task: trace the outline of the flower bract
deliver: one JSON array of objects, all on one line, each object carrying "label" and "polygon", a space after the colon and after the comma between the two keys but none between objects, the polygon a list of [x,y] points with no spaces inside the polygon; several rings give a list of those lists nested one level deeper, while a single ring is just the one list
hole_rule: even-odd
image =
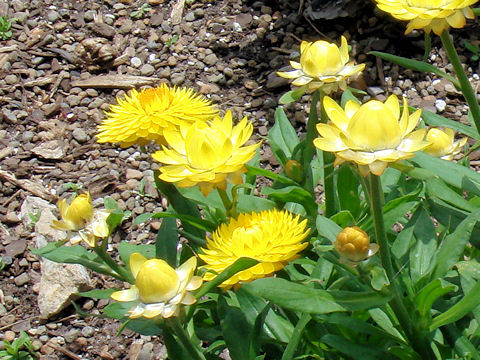
[{"label": "flower bract", "polygon": [[216,274],[221,272],[241,257],[255,258],[259,263],[248,269],[239,272],[219,286],[226,288],[256,279],[268,276],[281,269],[290,261],[299,257],[298,253],[308,246],[308,242],[302,242],[308,234],[309,230],[305,230],[307,220],[300,221],[299,215],[295,216],[286,211],[270,210],[248,214],[240,214],[237,219],[232,219],[226,224],[222,224],[212,235],[212,239],[208,238],[206,246],[198,256],[207,264],[202,268],[210,271],[205,273],[204,280],[208,281],[215,278]]},{"label": "flower bract", "polygon": [[110,212],[106,210],[100,210],[94,209],[91,198],[89,193],[77,195],[69,205],[66,199],[61,199],[57,205],[59,209],[61,220],[53,220],[52,227],[70,232],[69,240],[71,244],[75,244],[83,240],[91,247],[95,246],[96,239],[102,239],[108,237],[109,231],[107,222]]},{"label": "flower bract", "polygon": [[237,125],[233,126],[231,112],[227,111],[223,118],[215,117],[211,122],[198,122],[189,126],[181,126],[179,130],[170,130],[163,132],[168,146],[162,146],[162,150],[158,151],[152,155],[154,159],[165,165],[159,167],[160,177],[163,181],[174,183],[181,187],[190,187],[198,184],[201,191],[206,195],[215,187],[225,188],[227,180],[235,184],[242,183],[241,173],[245,172],[245,165],[254,155],[260,143],[245,146],[253,131],[253,126],[244,117]]},{"label": "flower bract", "polygon": [[470,6],[479,0],[376,0],[377,6],[382,10],[390,14],[397,19],[409,21],[405,33],[407,34],[416,29],[423,29],[427,32],[433,31],[435,34],[440,35],[451,26],[454,28],[460,28],[464,27],[466,23],[466,19],[474,19],[474,14]]},{"label": "flower bract", "polygon": [[426,140],[430,142],[430,145],[424,149],[424,152],[430,155],[441,158],[445,160],[453,160],[454,156],[458,154],[466,143],[468,138],[462,138],[456,141],[455,140],[455,134],[453,130],[449,128],[443,130],[438,128],[431,128],[427,133]]},{"label": "flower bract", "polygon": [[168,263],[160,259],[147,259],[139,253],[132,253],[129,260],[129,265],[132,273],[135,279],[135,284],[128,289],[115,292],[111,294],[111,298],[117,301],[124,302],[129,302],[134,301],[135,305],[129,312],[130,318],[137,318],[141,317],[152,318],[159,316],[166,318],[178,315],[181,304],[190,305],[196,302],[196,298],[189,292],[199,288],[202,283],[202,278],[193,275],[197,265],[197,261],[195,257],[191,257],[176,269],[172,268]]},{"label": "flower bract", "polygon": [[117,99],[118,104],[111,106],[106,118],[98,128],[97,141],[101,143],[111,142],[120,144],[123,148],[134,144],[145,145],[153,141],[164,143],[163,135],[164,131],[174,129],[183,124],[189,124],[199,121],[207,121],[218,113],[211,104],[209,100],[187,88],[170,88],[165,83],[160,86],[140,91],[133,90],[123,99]]},{"label": "flower bract", "polygon": [[302,41],[300,49],[301,53],[300,58],[300,62],[290,61],[290,65],[295,70],[284,72],[277,72],[278,75],[285,78],[294,79],[291,85],[298,86],[307,86],[309,91],[320,89],[327,94],[338,89],[345,90],[347,86],[347,78],[358,75],[364,68],[366,64],[355,65],[349,61],[348,46],[346,38],[342,36],[341,41],[341,46],[321,40],[313,42]]},{"label": "flower bract", "polygon": [[342,259],[352,262],[358,262],[364,260],[373,255],[377,252],[379,248],[377,244],[370,244],[370,239],[367,233],[358,227],[356,226],[351,226],[343,229],[337,236],[334,244],[336,249],[340,255]]},{"label": "flower bract", "polygon": [[421,110],[417,110],[409,116],[407,102],[405,98],[402,113],[397,97],[393,94],[383,103],[376,100],[371,100],[362,105],[353,100],[348,101],[343,110],[332,98],[324,97],[324,108],[332,123],[326,124],[318,124],[317,127],[320,137],[314,140],[314,145],[321,150],[336,153],[336,165],[349,161],[357,164],[362,175],[365,176],[370,172],[376,175],[381,175],[390,162],[413,157],[415,152],[425,148],[430,144],[424,140],[425,129],[414,130],[420,118]]}]

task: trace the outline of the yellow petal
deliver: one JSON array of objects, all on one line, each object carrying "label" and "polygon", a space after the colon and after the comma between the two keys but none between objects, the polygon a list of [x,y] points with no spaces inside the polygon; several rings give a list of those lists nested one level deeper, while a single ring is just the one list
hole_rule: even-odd
[{"label": "yellow petal", "polygon": [[129,262],[129,266],[131,271],[134,278],[136,278],[139,270],[140,270],[140,268],[147,260],[142,254],[138,253],[133,253],[130,255]]},{"label": "yellow petal", "polygon": [[110,296],[113,300],[123,302],[127,302],[134,301],[138,299],[138,292],[136,287],[132,286],[130,289],[119,291],[113,292]]},{"label": "yellow petal", "polygon": [[142,302],[147,304],[152,303],[164,302],[169,300],[176,295],[179,287],[179,276],[171,266],[163,260],[159,259],[150,259],[143,263],[137,273],[135,284],[138,289],[139,296]]}]

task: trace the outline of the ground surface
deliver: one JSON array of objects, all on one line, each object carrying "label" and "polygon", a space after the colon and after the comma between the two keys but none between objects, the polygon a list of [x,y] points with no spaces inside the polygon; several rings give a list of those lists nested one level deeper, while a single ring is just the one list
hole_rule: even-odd
[{"label": "ground surface", "polygon": [[[144,0],[112,1],[0,0],[0,13],[17,18],[11,40],[0,41],[0,250],[5,268],[0,271],[0,334],[6,339],[13,339],[22,330],[27,330],[44,359],[162,359],[166,355],[159,338],[139,336],[128,330],[117,338],[118,322],[95,318],[81,319],[70,306],[54,318],[40,319],[37,304],[38,283],[41,276],[40,264],[29,248],[33,246],[35,214],[21,214],[21,206],[27,196],[40,196],[54,205],[58,197],[70,194],[67,183],[79,184],[97,199],[109,195],[116,199],[122,208],[132,211],[132,218],[146,211],[162,211],[162,201],[154,199],[157,195],[152,183],[152,160],[134,148],[123,150],[112,145],[95,144],[96,127],[104,117],[104,110],[127,90],[118,80],[125,75],[144,76],[135,80],[157,84],[161,82],[191,87],[208,96],[223,111],[231,108],[237,117],[246,116],[255,123],[256,137],[267,135],[280,95],[289,89],[287,82],[275,75],[275,71],[287,65],[289,58],[297,58],[300,40],[330,39],[337,42],[342,34],[349,38],[356,61],[368,63],[361,86],[372,96],[382,100],[390,93],[407,96],[410,105],[441,113],[449,118],[465,122],[467,110],[453,86],[428,75],[415,73],[378,61],[367,52],[376,50],[420,58],[423,51],[423,34],[403,37],[403,24],[397,24],[367,5],[352,18],[311,22],[298,15],[298,2],[222,0],[213,2],[200,0],[187,2],[176,25],[172,19],[172,9],[179,5],[174,1],[150,0],[151,11],[140,12]],[[478,43],[478,28],[471,28],[454,32],[463,61],[473,76],[474,87],[479,85],[478,64],[463,47],[463,41]],[[159,227],[158,221],[132,229],[130,221],[126,221],[114,241],[148,242]],[[302,102],[285,108],[300,134],[304,129],[308,100],[306,96]],[[444,69],[447,63],[445,53],[437,51],[438,39],[434,39],[431,61]],[[100,312],[108,301],[79,300],[85,311]],[[268,167],[278,165],[266,145],[262,150],[263,164]],[[97,75],[112,75],[105,87],[99,86]],[[104,279],[93,278],[100,288]],[[146,178],[143,192],[140,180]]]}]

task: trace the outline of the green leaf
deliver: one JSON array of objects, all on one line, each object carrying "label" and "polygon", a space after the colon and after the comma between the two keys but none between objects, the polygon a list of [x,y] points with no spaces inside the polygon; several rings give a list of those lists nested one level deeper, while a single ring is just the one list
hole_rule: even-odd
[{"label": "green leaf", "polygon": [[437,278],[432,281],[418,292],[418,293],[415,297],[415,305],[420,314],[424,318],[430,317],[430,311],[434,302],[440,297],[456,289],[456,286],[447,282],[442,279]]},{"label": "green leaf", "polygon": [[270,179],[283,184],[290,185],[299,185],[295,181],[285,176],[277,174],[272,171],[267,170],[253,166],[245,165],[248,171],[247,174],[252,175],[263,176]]},{"label": "green leaf", "polygon": [[384,360],[387,358],[387,354],[376,347],[378,346],[370,345],[360,345],[349,341],[340,336],[329,334],[322,337],[321,341],[353,359],[372,360]]},{"label": "green leaf", "polygon": [[318,212],[318,207],[311,193],[299,186],[288,186],[283,188],[275,189],[264,186],[261,191],[262,195],[266,195],[270,198],[276,200],[284,202],[296,202],[304,206],[308,214],[312,215],[316,215]]},{"label": "green leaf", "polygon": [[367,309],[387,302],[389,298],[377,293],[370,293],[338,291],[328,291],[319,289],[315,289],[305,285],[299,284],[280,278],[262,278],[243,285],[245,290],[257,296],[259,296],[271,301],[277,305],[291,310],[313,314],[322,314],[341,311]]},{"label": "green leaf", "polygon": [[184,215],[175,213],[165,212],[161,212],[157,213],[145,213],[137,217],[134,222],[134,225],[138,225],[152,218],[179,218],[182,222],[201,230],[207,231],[211,231],[215,230],[217,226],[213,223],[207,220],[203,219],[199,217],[195,217],[188,215]]},{"label": "green leaf", "polygon": [[343,229],[339,226],[333,221],[321,215],[318,215],[316,219],[316,227],[319,234],[319,235],[324,237],[331,241],[332,243],[336,241],[336,238],[339,232]]},{"label": "green leaf", "polygon": [[118,291],[115,289],[96,289],[85,292],[81,292],[77,293],[77,295],[94,299],[109,299],[111,294],[116,291]]},{"label": "green leaf", "polygon": [[450,128],[457,132],[464,134],[470,137],[475,139],[480,140],[480,136],[473,128],[469,126],[453,120],[448,119],[440,115],[422,109],[422,118],[427,124],[431,126],[444,127]]},{"label": "green leaf", "polygon": [[302,97],[305,92],[308,86],[304,86],[297,89],[291,90],[286,93],[280,97],[279,102],[279,104],[285,105],[294,102],[298,101]]},{"label": "green leaf", "polygon": [[109,317],[110,318],[116,319],[120,319],[124,318],[128,311],[134,307],[135,306],[135,302],[133,301],[131,302],[114,302],[106,306],[103,310],[103,314]]},{"label": "green leaf", "polygon": [[301,339],[303,333],[306,326],[311,319],[311,315],[303,313],[295,327],[292,338],[290,340],[284,352],[281,360],[291,360],[294,356]]},{"label": "green leaf", "polygon": [[275,112],[275,123],[268,133],[268,138],[271,149],[277,159],[282,165],[284,167],[287,160],[291,158],[295,146],[300,142],[295,130],[291,124],[282,108],[278,108]]},{"label": "green leaf", "polygon": [[[191,187],[183,188],[179,188],[178,191],[186,198],[201,206],[205,206],[214,208],[219,209],[224,209],[224,206],[220,197],[217,191],[212,191],[206,196],[199,190],[198,186],[193,186]],[[228,187],[227,190],[228,192]]]},{"label": "green leaf", "polygon": [[443,313],[433,318],[432,322],[429,328],[430,332],[441,326],[449,324],[461,319],[470,312],[476,307],[480,304],[480,281],[477,282],[468,294],[467,294],[458,302],[449,309]]},{"label": "green leaf", "polygon": [[[275,312],[271,311],[267,314],[263,327],[263,329],[266,335],[278,342],[288,343],[292,335],[293,330],[293,326],[290,322],[283,318]],[[261,313],[267,304],[265,300],[246,291],[241,287],[235,292],[241,309],[252,326],[260,313]]]},{"label": "green leaf", "polygon": [[386,313],[379,308],[369,309],[368,312],[372,318],[381,328],[398,341],[405,343],[405,340],[401,333],[396,329],[391,320]]},{"label": "green leaf", "polygon": [[156,257],[164,260],[171,266],[175,268],[177,264],[176,262],[177,252],[178,238],[178,234],[176,220],[173,218],[164,218],[161,225],[156,237],[155,246],[155,253]]},{"label": "green leaf", "polygon": [[94,253],[85,249],[85,248],[80,245],[68,246],[62,246],[63,242],[59,242],[57,243],[51,243],[40,249],[34,249],[32,252],[54,262],[61,263],[80,264],[96,272],[107,275],[113,276],[112,270],[104,264],[102,259]]},{"label": "green leaf", "polygon": [[460,209],[468,211],[472,211],[476,208],[472,205],[464,198],[449,187],[443,181],[439,179],[435,179],[431,178],[426,180],[426,184],[427,194],[432,198],[437,197],[450,204]]},{"label": "green leaf", "polygon": [[250,345],[251,334],[252,330],[247,321],[242,311],[238,308],[229,306],[222,295],[218,300],[218,311],[220,318],[220,323],[222,330],[223,337],[227,345],[231,359],[234,360],[250,360],[255,356]]},{"label": "green leaf", "polygon": [[[158,169],[154,173],[155,184],[157,188],[163,195],[167,197],[168,201],[176,212],[181,215],[186,215],[195,218],[201,219],[201,215],[196,205],[184,197],[180,193],[174,185],[160,180]],[[197,237],[201,238],[205,238],[205,231],[199,229],[188,222],[184,220],[180,219],[184,228],[186,232],[190,233]]]},{"label": "green leaf", "polygon": [[414,228],[414,234],[416,241],[410,252],[410,272],[413,283],[417,283],[422,277],[428,276],[431,272],[435,263],[435,254],[437,247],[436,230],[428,213],[424,208],[419,208],[414,214],[413,216],[416,220]]},{"label": "green leaf", "polygon": [[432,65],[425,62],[402,57],[386,53],[375,51],[370,51],[369,54],[380,57],[380,58],[410,69],[426,73],[433,73],[446,79],[452,82],[455,87],[459,89],[461,87],[457,79],[449,75],[443,71]]},{"label": "green leaf", "polygon": [[436,258],[436,267],[433,276],[436,277],[443,277],[446,272],[459,260],[463,253],[466,245],[467,245],[474,227],[480,219],[480,209],[477,209],[464,220],[456,227],[455,231],[446,237],[440,246]]},{"label": "green leaf", "polygon": [[192,360],[191,355],[181,346],[179,341],[174,337],[170,331],[164,331],[162,337],[166,347],[167,348],[168,358],[174,360]]},{"label": "green leaf", "polygon": [[354,95],[351,88],[348,88],[344,91],[343,92],[341,98],[341,104],[342,108],[344,108],[347,101],[351,100],[356,102],[360,104],[361,103],[358,98]]},{"label": "green leaf", "polygon": [[383,267],[375,266],[371,269],[371,273],[372,277],[371,282],[372,288],[378,291],[382,290],[382,289],[390,284],[388,277]]},{"label": "green leaf", "polygon": [[127,322],[126,327],[131,330],[139,334],[146,336],[158,336],[163,334],[163,329],[157,325],[154,319],[139,318],[135,319],[128,319]]},{"label": "green leaf", "polygon": [[348,166],[342,166],[337,172],[337,192],[340,206],[340,210],[348,210],[356,218],[360,214],[361,206],[361,202],[359,194],[359,184],[357,179],[351,168]]},{"label": "green leaf", "polygon": [[[415,157],[410,160],[422,168],[430,171],[433,175],[441,178],[444,182],[461,190],[464,183],[464,178],[467,178],[476,183],[480,183],[480,174],[477,173],[469,168],[453,162],[440,159],[421,152],[417,152]],[[455,173],[455,177],[451,175]]]},{"label": "green leaf", "polygon": [[118,252],[122,261],[126,264],[129,264],[129,260],[132,253],[136,252],[142,254],[145,258],[150,259],[155,257],[155,245],[133,244],[129,243],[125,241],[121,241],[118,246]]},{"label": "green leaf", "polygon": [[195,295],[197,299],[201,297],[237,273],[244,270],[256,265],[259,261],[251,258],[243,257],[238,259],[231,265],[218,275],[212,280],[204,283],[200,289],[196,291]]},{"label": "green leaf", "polygon": [[258,196],[243,194],[239,194],[237,201],[237,211],[240,213],[248,213],[274,209],[276,206],[275,202]]}]

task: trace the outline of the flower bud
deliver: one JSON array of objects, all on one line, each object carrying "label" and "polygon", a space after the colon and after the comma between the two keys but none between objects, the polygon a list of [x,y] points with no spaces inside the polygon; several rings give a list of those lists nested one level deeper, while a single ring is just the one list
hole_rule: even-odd
[{"label": "flower bud", "polygon": [[437,128],[431,128],[428,132],[425,139],[431,143],[424,151],[426,153],[435,157],[439,157],[445,160],[452,160],[454,156],[460,152],[462,147],[466,144],[467,138],[463,138],[459,140],[455,141],[454,138],[455,134],[453,130],[449,128],[447,128],[444,130]]},{"label": "flower bud", "polygon": [[335,247],[342,258],[354,262],[359,262],[373,255],[378,249],[378,244],[370,244],[370,239],[367,233],[358,227],[356,226],[344,228],[336,237]]},{"label": "flower bud", "polygon": [[137,275],[135,284],[138,289],[140,299],[144,303],[155,303],[168,301],[177,294],[179,283],[179,277],[175,270],[171,267],[164,260],[158,259],[150,259],[143,263],[140,268]]},{"label": "flower bud", "polygon": [[288,177],[293,180],[299,183],[303,181],[304,177],[304,172],[303,167],[298,161],[294,160],[288,160],[285,165],[285,171]]}]

